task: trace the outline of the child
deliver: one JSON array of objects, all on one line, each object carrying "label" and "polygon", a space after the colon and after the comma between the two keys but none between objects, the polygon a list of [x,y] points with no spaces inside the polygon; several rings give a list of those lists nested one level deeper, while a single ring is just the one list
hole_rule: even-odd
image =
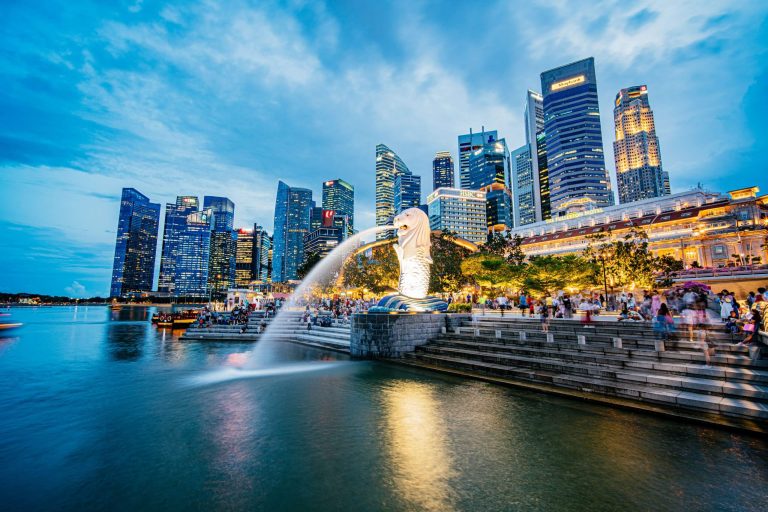
[{"label": "child", "polygon": [[549,308],[546,302],[542,302],[540,306],[539,305],[539,310],[542,328],[542,332],[548,333],[549,319]]}]

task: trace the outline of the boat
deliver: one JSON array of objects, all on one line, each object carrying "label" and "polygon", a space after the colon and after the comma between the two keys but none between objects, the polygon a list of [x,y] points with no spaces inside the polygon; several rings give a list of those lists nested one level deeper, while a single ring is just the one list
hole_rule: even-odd
[{"label": "boat", "polygon": [[197,310],[190,309],[178,313],[162,314],[156,314],[152,316],[151,321],[153,323],[159,327],[168,328],[185,328],[194,323],[197,319]]},{"label": "boat", "polygon": [[0,322],[0,332],[17,328],[22,326],[24,324],[20,323],[6,323]]}]

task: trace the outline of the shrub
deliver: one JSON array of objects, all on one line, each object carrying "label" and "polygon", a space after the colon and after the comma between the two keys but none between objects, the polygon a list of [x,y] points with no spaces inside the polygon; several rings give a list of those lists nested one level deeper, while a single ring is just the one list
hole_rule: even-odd
[{"label": "shrub", "polygon": [[469,303],[451,303],[448,307],[448,312],[457,313],[470,313],[472,309],[472,305]]}]

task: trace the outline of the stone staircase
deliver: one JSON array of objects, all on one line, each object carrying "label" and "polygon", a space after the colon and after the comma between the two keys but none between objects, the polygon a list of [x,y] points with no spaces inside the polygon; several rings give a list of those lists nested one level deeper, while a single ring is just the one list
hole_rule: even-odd
[{"label": "stone staircase", "polygon": [[711,326],[704,334],[717,345],[717,353],[711,359],[711,367],[705,367],[705,357],[699,343],[687,340],[688,333],[679,330],[674,340],[658,345],[649,324],[636,323],[602,322],[593,327],[584,327],[578,321],[552,320],[548,335],[543,333],[539,320],[515,318],[483,317],[464,322],[452,332],[447,332],[407,356],[406,362],[429,368],[521,384],[541,389],[653,410],[766,432],[768,428],[768,360],[756,360],[748,348],[732,344],[730,335],[723,333],[720,325]]},{"label": "stone staircase", "polygon": [[306,345],[348,353],[350,345],[350,328],[349,324],[334,323],[331,327],[312,326],[311,330],[307,330],[307,324],[301,321],[301,313],[287,312],[281,316],[281,321],[271,326],[269,332],[281,339]]},{"label": "stone staircase", "polygon": [[[215,341],[257,341],[262,336],[257,332],[258,327],[265,318],[265,311],[253,311],[249,317],[246,332],[241,334],[242,325],[214,324],[209,327],[198,327],[197,324],[190,325],[181,337],[182,340]],[[272,317],[266,318],[267,326],[271,323]]]}]

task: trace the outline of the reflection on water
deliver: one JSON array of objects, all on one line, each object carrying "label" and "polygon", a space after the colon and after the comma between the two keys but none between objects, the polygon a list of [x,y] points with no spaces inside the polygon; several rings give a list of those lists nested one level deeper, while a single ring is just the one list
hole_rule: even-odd
[{"label": "reflection on water", "polygon": [[434,395],[434,388],[425,383],[404,380],[398,381],[383,389],[383,399],[388,441],[390,452],[390,465],[396,488],[414,510],[446,511],[454,509],[454,495],[449,481],[456,475],[451,454],[448,448],[448,433],[439,409],[439,402]]},{"label": "reflection on water", "polygon": [[152,327],[144,323],[123,323],[115,322],[108,324],[106,331],[106,349],[113,360],[122,361],[134,361],[140,359],[142,355],[142,351],[147,332]]}]

